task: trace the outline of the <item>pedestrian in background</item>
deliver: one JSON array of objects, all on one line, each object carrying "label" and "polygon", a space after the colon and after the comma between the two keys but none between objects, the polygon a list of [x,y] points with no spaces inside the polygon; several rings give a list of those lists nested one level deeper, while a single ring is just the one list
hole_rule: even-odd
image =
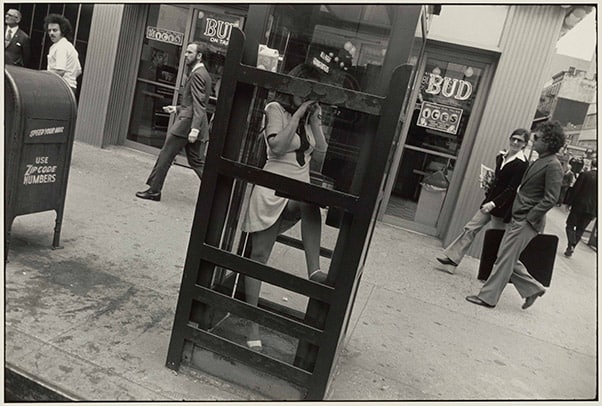
[{"label": "pedestrian in background", "polygon": [[575,174],[573,173],[571,165],[567,162],[564,163],[565,169],[562,181],[560,193],[559,198],[557,204],[560,207],[563,203],[567,203],[567,194],[568,190],[572,187],[575,181]]},{"label": "pedestrian in background", "polygon": [[566,203],[571,200],[572,195],[573,191],[573,186],[575,181],[583,170],[585,163],[582,157],[571,157],[569,161],[569,165],[570,165],[574,180],[573,179],[573,184],[567,190],[564,198],[564,202]]},{"label": "pedestrian in background", "polygon": [[25,67],[29,67],[31,51],[30,44],[30,38],[19,26],[22,16],[18,10],[14,9],[9,9],[5,15],[5,24],[6,28],[5,33],[5,64]]},{"label": "pedestrian in background", "polygon": [[69,86],[72,90],[77,99],[78,98],[77,83],[77,78],[82,72],[78,53],[74,46],[67,38],[72,32],[72,26],[68,19],[61,15],[57,14],[50,14],[44,18],[44,28],[53,44],[51,46],[47,58],[47,70],[60,76]]},{"label": "pedestrian in background", "polygon": [[567,247],[564,253],[565,256],[571,257],[574,251],[575,247],[579,242],[587,226],[597,215],[597,159],[591,160],[591,170],[581,173],[574,185],[571,200],[567,203],[570,207],[570,212],[567,218],[566,223]]},{"label": "pedestrian in background", "polygon": [[565,142],[565,135],[561,125],[556,121],[548,121],[539,125],[533,135],[533,150],[538,153],[538,159],[530,164],[523,177],[512,207],[512,219],[505,232],[498,251],[496,263],[489,277],[478,294],[465,297],[469,302],[491,308],[495,307],[504,289],[510,280],[525,301],[521,309],[527,309],[534,303],[537,298],[545,293],[545,288],[527,272],[525,267],[519,260],[520,255],[531,240],[539,233],[543,232],[545,225],[545,214],[554,207],[558,199],[563,175],[562,166],[556,155]]},{"label": "pedestrian in background", "polygon": [[487,191],[485,198],[481,204],[480,208],[473,217],[464,227],[463,232],[443,251],[444,257],[437,257],[441,269],[449,273],[453,274],[468,250],[478,232],[486,225],[491,222],[491,229],[504,229],[506,223],[510,222],[512,205],[516,192],[529,162],[523,152],[529,141],[530,134],[528,130],[520,128],[513,131],[509,138],[509,146],[507,151],[501,151],[496,157],[495,173],[493,182]]},{"label": "pedestrian in background", "polygon": [[135,193],[138,198],[156,201],[160,201],[162,188],[169,169],[178,153],[184,148],[186,152],[188,163],[200,179],[202,175],[203,158],[201,149],[203,144],[209,141],[209,126],[206,112],[211,89],[211,77],[203,63],[203,56],[207,50],[207,46],[200,42],[193,42],[187,45],[184,56],[188,72],[182,94],[181,104],[176,106],[165,106],[163,110],[168,113],[177,115],[173,124],[168,130],[164,144],[158,156],[155,164],[146,182],[149,187],[147,190]]}]

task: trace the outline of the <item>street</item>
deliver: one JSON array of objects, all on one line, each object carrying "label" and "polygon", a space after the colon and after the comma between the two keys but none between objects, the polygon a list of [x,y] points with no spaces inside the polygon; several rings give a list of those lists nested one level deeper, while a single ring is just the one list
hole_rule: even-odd
[{"label": "street", "polygon": [[[98,148],[75,142],[61,241],[64,249],[50,250],[55,213],[48,212],[17,217],[13,225],[9,259],[5,271],[5,362],[82,401],[155,401],[266,400],[261,395],[195,371],[183,369],[177,374],[164,366],[199,183],[192,170],[176,166],[170,172],[161,202],[142,201],[133,195],[142,188],[155,157],[123,147]],[[559,235],[560,240],[552,282],[548,292],[526,311],[521,310],[522,299],[510,284],[494,310],[468,304],[463,297],[477,292],[481,284],[476,278],[479,260],[467,257],[453,276],[433,269],[441,247],[440,240],[381,223],[377,226],[341,355],[326,400],[470,401],[475,400],[590,400],[598,397],[597,253],[581,243],[571,258],[565,258],[564,210],[556,207],[549,214],[546,232]]]}]

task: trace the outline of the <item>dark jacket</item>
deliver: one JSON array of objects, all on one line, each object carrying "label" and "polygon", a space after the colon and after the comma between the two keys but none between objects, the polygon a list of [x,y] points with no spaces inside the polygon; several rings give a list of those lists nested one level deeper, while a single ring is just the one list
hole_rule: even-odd
[{"label": "dark jacket", "polygon": [[199,129],[198,140],[208,140],[209,136],[209,126],[206,111],[211,90],[211,77],[205,67],[202,66],[191,72],[187,79],[182,92],[181,104],[177,106],[177,116],[174,123],[170,129],[171,134],[181,137],[187,137],[191,129]]},{"label": "dark jacket", "polygon": [[512,207],[512,219],[516,221],[527,220],[538,233],[542,233],[545,226],[545,214],[556,205],[560,192],[563,174],[562,166],[555,154],[543,155],[529,166],[524,175],[522,180]]},{"label": "dark jacket", "polygon": [[528,162],[517,158],[508,163],[502,168],[501,167],[503,160],[503,154],[501,153],[496,156],[495,174],[493,183],[486,195],[485,199],[481,205],[490,201],[494,201],[495,207],[489,214],[498,217],[503,218],[506,223],[510,222],[511,214],[512,204],[516,195],[516,192],[524,173],[528,166]]},{"label": "dark jacket", "polygon": [[597,168],[589,171],[581,173],[577,179],[573,187],[573,192],[570,204],[571,206],[571,211],[579,212],[594,216],[597,216]]},{"label": "dark jacket", "polygon": [[31,51],[30,48],[30,38],[24,31],[18,28],[8,45],[5,48],[5,64],[16,65],[18,66],[29,67]]}]

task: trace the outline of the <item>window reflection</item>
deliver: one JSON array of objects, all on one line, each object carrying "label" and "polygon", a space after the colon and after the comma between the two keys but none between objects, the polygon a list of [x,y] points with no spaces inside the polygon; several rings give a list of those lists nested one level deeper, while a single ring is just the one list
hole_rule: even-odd
[{"label": "window reflection", "polygon": [[162,110],[163,106],[172,104],[178,73],[178,66],[182,50],[188,8],[168,5],[150,5],[146,26],[146,30],[141,52],[137,83],[128,135],[128,139],[159,148],[163,145],[169,122],[169,115]]},{"label": "window reflection", "polygon": [[267,35],[267,46],[277,50],[281,58],[279,72],[285,72],[302,62],[312,63],[331,76],[331,81],[352,89],[370,93],[374,93],[384,59],[386,55],[391,29],[389,6],[343,5],[323,5],[319,6],[301,5],[276,5],[271,17]]}]

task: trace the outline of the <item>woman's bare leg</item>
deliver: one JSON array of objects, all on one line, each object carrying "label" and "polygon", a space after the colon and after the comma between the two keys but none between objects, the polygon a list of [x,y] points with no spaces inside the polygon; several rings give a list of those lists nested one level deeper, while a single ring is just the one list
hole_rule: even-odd
[{"label": "woman's bare leg", "polygon": [[301,227],[302,239],[304,247],[308,273],[309,276],[315,271],[320,269],[320,256],[321,234],[321,216],[319,207],[312,204],[300,203],[301,215],[302,220]]},{"label": "woman's bare leg", "polygon": [[[266,264],[271,254],[280,226],[280,219],[266,230],[255,232],[251,234],[251,241],[252,245],[250,258],[258,262]],[[245,279],[245,290],[246,302],[254,306],[258,305],[259,296],[261,287],[261,281],[247,276]],[[257,323],[252,322],[249,330],[247,340],[252,341],[260,339],[259,331],[259,327]]]}]

